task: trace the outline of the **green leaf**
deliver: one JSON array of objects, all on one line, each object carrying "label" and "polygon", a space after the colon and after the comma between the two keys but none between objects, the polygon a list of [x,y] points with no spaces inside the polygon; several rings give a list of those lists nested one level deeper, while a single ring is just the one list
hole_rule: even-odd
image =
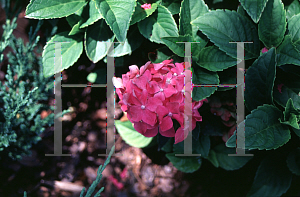
[{"label": "green leaf", "polygon": [[[300,137],[300,129],[295,129],[293,126],[292,129],[297,136]],[[300,125],[299,126],[300,128]]]},{"label": "green leaf", "polygon": [[95,71],[91,73],[87,76],[87,80],[92,83],[99,84],[106,84],[107,82],[107,68],[106,66],[101,68],[95,70]]},{"label": "green leaf", "polygon": [[177,26],[174,19],[168,9],[163,6],[158,4],[158,7],[156,11],[150,16],[139,22],[138,23],[138,27],[141,34],[146,38],[153,42],[159,43],[163,43],[161,39],[159,38],[166,37],[178,37],[178,31]]},{"label": "green leaf", "polygon": [[161,39],[165,45],[166,44],[169,48],[171,50],[176,54],[181,57],[184,57],[185,55],[185,44],[183,43],[176,43],[179,42],[191,42],[193,41],[191,36],[190,35],[182,36],[181,35],[177,37],[165,37],[161,38]]},{"label": "green leaf", "polygon": [[252,159],[252,157],[246,156],[228,156],[228,154],[234,154],[236,153],[236,149],[234,148],[229,148],[224,145],[224,144],[220,144],[211,149],[209,154],[208,159],[215,167],[220,167],[226,170],[235,170],[239,169],[245,165],[248,161]]},{"label": "green leaf", "polygon": [[132,19],[130,23],[130,25],[132,25],[140,21],[145,19],[145,18],[150,16],[157,8],[157,4],[155,3],[151,4],[151,9],[146,9],[146,10],[142,8],[141,9],[141,5],[138,1],[137,3],[137,6],[135,8],[134,15],[133,13]]},{"label": "green leaf", "polygon": [[[231,57],[224,52],[219,49],[218,47],[214,46],[208,46],[210,47],[206,47],[200,51],[200,52],[197,63],[198,65],[208,70],[213,71],[223,71],[223,70],[233,66],[237,65],[237,59]],[[240,64],[241,60],[239,60],[239,62]]]},{"label": "green leaf", "polygon": [[[219,83],[219,78],[216,72],[212,72],[198,66],[194,67],[193,68],[193,74],[192,83],[196,85],[218,85]],[[193,89],[192,96],[193,100],[198,101],[208,97],[209,96],[214,93],[217,89],[217,87],[194,87]]]},{"label": "green leaf", "polygon": [[162,0],[162,3],[160,3],[170,11],[172,15],[177,14],[180,12],[180,1],[182,0]]},{"label": "green leaf", "polygon": [[293,105],[294,103],[295,108],[300,109],[300,99],[299,92],[292,89],[287,86],[283,85],[281,88],[281,92],[279,92],[278,88],[278,84],[276,89],[275,87],[274,90],[274,100],[279,104],[284,107],[286,106],[287,102],[290,98],[293,100]]},{"label": "green leaf", "polygon": [[[291,135],[288,126],[282,125],[279,121],[283,113],[275,107],[270,105],[264,105],[259,107],[251,112],[246,118],[246,120],[241,122],[238,127],[238,132],[235,131],[234,135],[231,136],[226,143],[226,147],[236,147],[236,140],[237,134],[241,135],[242,132],[245,132],[245,149],[255,149],[264,150],[262,149],[268,150],[275,149],[287,143],[291,137]],[[241,130],[243,124],[245,124],[245,131]],[[243,141],[240,142],[243,143]]]},{"label": "green leaf", "polygon": [[245,102],[247,107],[250,112],[255,109],[259,106],[265,104],[273,104],[273,90],[275,78],[276,68],[276,57],[275,48],[271,48],[269,51],[263,54],[256,60],[248,70],[246,74],[245,81]]},{"label": "green leaf", "polygon": [[[50,39],[47,43],[44,48],[42,56],[43,58],[43,72],[45,77],[49,77],[63,70],[68,68],[74,64],[77,61],[81,54],[83,50],[83,43],[82,38],[80,35],[70,36],[69,37],[68,32],[62,32],[58,34],[57,34]],[[61,42],[61,52],[62,62],[61,69],[55,67],[54,57],[55,53],[55,43],[58,43],[56,42]]]},{"label": "green leaf", "polygon": [[289,19],[293,17],[295,15],[299,14],[300,12],[300,5],[299,0],[295,0],[287,7],[286,11],[286,15],[287,19]]},{"label": "green leaf", "polygon": [[127,30],[128,30],[132,15],[134,11],[136,4],[135,0],[117,0],[119,1],[111,0],[94,0],[96,1],[96,5],[104,19],[116,36],[119,42],[124,42],[126,38],[127,34]]},{"label": "green leaf", "polygon": [[277,52],[277,66],[279,66],[287,64],[292,64],[300,66],[300,54],[292,42],[292,39],[290,35],[287,35],[281,45],[278,47]]},{"label": "green leaf", "polygon": [[294,107],[293,100],[290,98],[287,103],[284,111],[283,114],[284,116],[282,121],[281,119],[281,123],[284,124],[289,125],[295,128],[296,129],[300,129],[298,124],[300,117],[300,109],[298,110]]},{"label": "green leaf", "polygon": [[[300,18],[300,14],[294,16],[288,20],[288,28],[289,32],[288,33],[290,36],[292,40],[292,42],[296,47],[299,52],[300,50],[300,26],[299,22]],[[298,58],[297,58],[298,60],[300,59]],[[298,55],[299,57],[299,54]]]},{"label": "green leaf", "polygon": [[247,195],[248,197],[267,196],[280,196],[286,192],[289,188],[291,184],[292,178],[292,174],[288,169],[286,165],[285,160],[280,157],[277,155],[270,155],[272,156],[267,156],[261,163],[257,170],[255,178],[251,188],[248,194]]},{"label": "green leaf", "polygon": [[170,138],[168,141],[161,149],[162,150],[166,152],[171,152],[173,150],[174,138]]},{"label": "green leaf", "polygon": [[198,33],[198,28],[195,26],[191,25],[191,21],[209,12],[208,6],[205,4],[203,0],[184,0],[183,2],[182,0],[181,8],[179,24],[179,34],[182,35],[186,35],[188,34],[192,36],[194,42],[200,42],[201,47],[203,48],[207,43],[207,39],[204,39],[200,37],[197,33]]},{"label": "green leaf", "polygon": [[197,145],[196,147],[201,155],[201,157],[207,158],[209,154],[210,150],[210,145],[211,145],[210,141],[210,137],[207,135],[200,135],[200,140],[198,141],[201,141],[196,144]]},{"label": "green leaf", "polygon": [[[237,66],[234,66],[219,72],[217,72],[219,77],[220,83],[221,84],[226,85],[224,84],[229,84],[233,85],[237,84]],[[226,91],[232,89],[237,87],[218,87],[218,91]]]},{"label": "green leaf", "polygon": [[95,0],[91,0],[90,2],[89,0],[89,5],[85,7],[83,14],[85,19],[87,20],[85,20],[81,22],[80,28],[84,28],[88,26],[93,24],[102,18],[103,18],[96,6],[96,4]]},{"label": "green leaf", "polygon": [[257,23],[259,21],[263,11],[265,9],[266,5],[266,4],[268,0],[240,0],[241,5],[242,5],[254,22]]},{"label": "green leaf", "polygon": [[280,0],[268,0],[265,10],[264,10],[258,25],[258,31],[260,40],[262,41],[267,48],[276,47],[281,43],[284,38],[284,36],[286,29],[286,24],[287,26],[285,12],[283,4]]},{"label": "green leaf", "polygon": [[146,137],[141,134],[135,130],[131,122],[129,121],[127,121],[123,122],[119,120],[115,120],[115,125],[118,132],[124,141],[131,146],[139,148],[141,148],[145,147],[151,143],[152,139],[152,137]]},{"label": "green leaf", "polygon": [[168,47],[164,46],[164,47],[159,48],[156,50],[156,54],[152,53],[149,53],[148,56],[152,63],[160,63],[165,60],[170,59],[173,53],[172,52]]},{"label": "green leaf", "polygon": [[54,0],[50,1],[46,0],[31,0],[26,9],[26,18],[43,19],[60,18],[68,16],[74,13],[79,10],[86,4],[86,0]]},{"label": "green leaf", "polygon": [[259,41],[257,32],[256,28],[252,22],[246,17],[241,15],[234,11],[224,10],[215,10],[208,13],[191,21],[191,25],[192,24],[196,26],[217,46],[223,51],[235,59],[237,56],[237,43],[229,43],[232,42],[248,42],[250,41],[254,43],[245,43],[245,60],[249,59],[254,58],[259,56]]},{"label": "green leaf", "polygon": [[108,51],[107,44],[107,42],[113,42],[114,38],[114,36],[110,29],[103,19],[99,21],[98,21],[94,24],[88,27],[85,34],[85,42],[84,42],[86,54],[91,61],[95,63],[97,62],[106,56]]},{"label": "green leaf", "polygon": [[289,153],[289,154],[286,161],[287,163],[287,165],[290,171],[298,176],[300,175],[300,148],[298,147],[299,148],[295,149]]},{"label": "green leaf", "polygon": [[201,162],[201,157],[189,156],[176,156],[174,155],[179,153],[167,153],[166,156],[178,170],[179,170],[186,173],[191,173],[196,171],[200,168],[202,161]]},{"label": "green leaf", "polygon": [[97,73],[93,73],[95,72],[91,73],[87,76],[87,80],[92,83],[96,83],[95,82],[97,78]]}]

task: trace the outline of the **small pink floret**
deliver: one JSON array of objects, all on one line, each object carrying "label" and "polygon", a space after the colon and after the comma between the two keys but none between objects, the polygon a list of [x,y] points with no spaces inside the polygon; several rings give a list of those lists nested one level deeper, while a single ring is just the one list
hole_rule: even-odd
[{"label": "small pink floret", "polygon": [[151,9],[151,4],[150,4],[144,3],[146,4],[141,5],[142,8],[146,10],[147,9]]},{"label": "small pink floret", "polygon": [[282,86],[285,84],[280,83],[282,84],[278,84],[277,87],[278,90],[281,94],[282,92]]},{"label": "small pink floret", "polygon": [[262,50],[262,53],[264,53],[268,51],[268,50],[265,46]]}]

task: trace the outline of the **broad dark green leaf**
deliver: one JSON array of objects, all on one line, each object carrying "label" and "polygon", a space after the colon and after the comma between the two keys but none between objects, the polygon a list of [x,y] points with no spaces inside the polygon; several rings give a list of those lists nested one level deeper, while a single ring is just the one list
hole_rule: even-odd
[{"label": "broad dark green leaf", "polygon": [[290,98],[287,103],[284,111],[283,114],[284,116],[282,121],[281,119],[281,123],[284,124],[289,125],[295,128],[296,129],[300,129],[298,123],[300,119],[300,109],[298,110],[294,107],[293,100]]},{"label": "broad dark green leaf", "polygon": [[85,8],[83,14],[83,15],[86,20],[82,21],[80,27],[80,28],[84,28],[88,26],[93,24],[102,18],[103,18],[96,6],[96,4],[95,0],[90,0],[89,4]]},{"label": "broad dark green leaf", "polygon": [[[236,58],[233,58],[225,53],[226,52],[221,51],[218,47],[214,46],[208,46],[210,47],[206,47],[200,51],[198,58],[197,64],[202,67],[208,70],[213,71],[223,71],[223,70],[233,66],[237,65],[237,60]],[[242,61],[240,60],[238,62],[239,63]]]},{"label": "broad dark green leaf", "polygon": [[[236,85],[237,83],[237,66],[234,66],[219,72],[217,72],[219,77],[220,83],[220,84],[225,85],[225,84]],[[236,86],[234,87],[218,87],[218,91],[226,91],[231,89],[236,88]]]},{"label": "broad dark green leaf", "polygon": [[151,15],[157,8],[157,4],[155,3],[151,4],[151,9],[146,9],[146,10],[142,8],[141,9],[141,5],[138,1],[137,3],[137,6],[135,8],[134,15],[133,13],[132,19],[130,23],[130,25],[132,25],[140,21],[145,19],[147,17]]},{"label": "broad dark green leaf", "polygon": [[[234,135],[231,136],[226,143],[226,147],[236,147],[237,132],[239,136],[244,132],[245,132],[245,148],[250,149],[269,150],[278,148],[282,146],[288,142],[291,136],[288,126],[281,124],[279,120],[282,116],[282,112],[275,107],[270,105],[266,105],[260,106],[254,110],[247,116],[245,121],[241,122],[238,127],[238,132],[235,131]],[[245,131],[241,130],[241,124],[245,124]]]},{"label": "broad dark green leaf", "polygon": [[[44,48],[42,56],[43,58],[43,72],[45,77],[49,77],[54,75],[56,73],[60,72],[65,69],[69,68],[71,66],[77,61],[81,54],[83,50],[83,43],[82,36],[79,35],[71,36],[68,35],[68,32],[62,32],[58,34],[57,34],[50,39],[47,43]],[[61,42],[61,51],[62,63],[61,68],[56,68],[55,63],[54,59],[56,47],[55,46],[57,42]]]},{"label": "broad dark green leaf", "polygon": [[292,43],[292,39],[290,35],[287,35],[282,43],[277,49],[277,66],[279,66],[287,64],[292,64],[300,66],[300,53],[296,48],[294,44]]},{"label": "broad dark green leaf", "polygon": [[166,156],[178,170],[179,170],[186,173],[191,173],[197,171],[200,167],[202,162],[201,157],[189,156],[176,156],[174,155],[179,153],[167,153]]},{"label": "broad dark green leaf", "polygon": [[287,163],[287,165],[290,171],[295,174],[299,176],[300,176],[300,148],[298,147],[299,148],[295,149],[289,153],[289,154],[286,161]]},{"label": "broad dark green leaf", "polygon": [[[288,20],[288,25],[289,35],[291,36],[292,42],[296,47],[298,50],[299,52],[300,50],[300,26],[299,22],[300,18],[300,14],[294,16]],[[299,57],[298,59],[300,59]]]},{"label": "broad dark green leaf", "polygon": [[254,22],[257,23],[259,21],[263,11],[265,8],[266,4],[268,0],[240,0],[241,5],[242,5]]},{"label": "broad dark green leaf", "polygon": [[115,120],[115,125],[118,132],[124,141],[131,146],[139,148],[141,148],[145,147],[151,143],[153,137],[146,137],[141,134],[135,130],[131,122],[129,121],[127,121],[123,122],[119,120]]},{"label": "broad dark green leaf", "polygon": [[287,5],[286,14],[287,19],[289,19],[293,17],[295,15],[299,14],[300,12],[300,5],[299,0],[294,0],[288,7]]},{"label": "broad dark green leaf", "polygon": [[245,102],[247,107],[250,112],[255,109],[259,106],[265,104],[273,104],[273,90],[275,78],[276,68],[276,55],[275,48],[271,48],[269,51],[263,54],[257,59],[247,71],[245,79]]},{"label": "broad dark green leaf", "polygon": [[26,9],[26,18],[42,19],[59,18],[65,17],[70,15],[74,13],[80,9],[86,4],[86,0],[54,0],[48,1],[50,0],[32,0],[28,5]]},{"label": "broad dark green leaf", "polygon": [[161,4],[167,8],[171,13],[172,15],[177,14],[180,12],[180,0],[162,0],[162,3]]},{"label": "broad dark green leaf", "polygon": [[267,4],[263,12],[260,20],[258,26],[258,31],[260,40],[262,41],[267,48],[276,47],[281,43],[284,38],[284,36],[286,29],[286,24],[287,26],[285,12],[283,4],[280,0],[268,0]]},{"label": "broad dark green leaf", "polygon": [[141,34],[146,38],[153,42],[159,43],[163,43],[161,39],[163,37],[168,37],[173,36],[177,37],[179,36],[177,26],[174,19],[168,9],[161,5],[158,5],[158,7],[156,11],[150,16],[139,22],[138,23],[138,27]]},{"label": "broad dark green leaf", "polygon": [[119,42],[124,42],[126,38],[127,34],[127,33],[133,12],[136,5],[136,1],[134,0],[117,0],[119,1],[111,0],[95,0],[97,8],[99,9],[101,14],[105,20],[106,22],[114,33]]},{"label": "broad dark green leaf", "polygon": [[108,51],[107,44],[107,42],[113,42],[114,36],[107,24],[105,22],[103,18],[102,20],[98,21],[94,24],[88,27],[85,34],[85,42],[84,42],[86,54],[91,61],[95,63],[97,62],[106,56]]},{"label": "broad dark green leaf", "polygon": [[260,49],[258,36],[256,28],[254,24],[246,17],[241,15],[234,11],[224,10],[215,10],[217,11],[212,11],[191,21],[191,23],[199,28],[211,41],[223,51],[235,59],[237,56],[237,43],[229,43],[232,42],[254,42],[252,43],[245,43],[245,59],[249,59],[254,58],[259,56],[259,51]]},{"label": "broad dark green leaf", "polygon": [[159,48],[156,51],[156,53],[150,53],[149,52],[148,57],[152,63],[160,63],[165,60],[170,59],[173,54],[171,50],[167,47],[166,46]]},{"label": "broad dark green leaf", "polygon": [[245,165],[248,161],[252,159],[252,157],[248,156],[228,156],[228,154],[234,154],[236,153],[236,149],[234,148],[229,148],[224,145],[224,144],[220,144],[211,149],[209,153],[208,160],[216,167],[220,167],[226,170],[235,170],[239,169]]},{"label": "broad dark green leaf", "polygon": [[[193,73],[192,82],[194,85],[218,85],[219,83],[219,78],[216,72],[209,71],[205,69],[198,66],[194,67],[193,68]],[[193,100],[198,101],[208,97],[209,96],[214,93],[217,89],[217,87],[216,86],[214,87],[194,87],[193,89],[192,96]]]},{"label": "broad dark green leaf", "polygon": [[184,57],[185,55],[185,44],[183,43],[176,43],[179,42],[191,42],[193,41],[191,36],[190,35],[182,36],[181,35],[177,37],[165,37],[161,38],[165,45],[176,54],[181,57]]},{"label": "broad dark green leaf", "polygon": [[[274,89],[274,100],[279,104],[284,107],[286,106],[287,102],[290,98],[293,100],[293,105],[294,103],[295,108],[300,109],[300,96],[298,95],[299,93],[300,92],[296,91],[289,87],[284,85],[285,84],[278,84],[278,82]],[[280,92],[279,90],[280,88]]]},{"label": "broad dark green leaf", "polygon": [[270,196],[274,197],[276,196],[280,196],[286,192],[289,188],[291,184],[292,178],[292,174],[287,168],[285,160],[277,155],[273,154],[275,155],[268,156],[263,160],[258,168],[254,181],[250,190],[248,194],[246,195],[249,197],[266,196]]},{"label": "broad dark green leaf", "polygon": [[199,31],[197,27],[191,24],[191,21],[203,15],[208,12],[209,12],[208,6],[205,4],[203,0],[183,0],[181,6],[180,18],[179,23],[179,34],[182,35],[186,35],[188,34],[192,36],[193,40],[193,42],[199,42],[201,43],[197,45],[200,45],[202,49],[207,43],[207,39],[205,38],[201,38],[198,34],[198,30]]}]

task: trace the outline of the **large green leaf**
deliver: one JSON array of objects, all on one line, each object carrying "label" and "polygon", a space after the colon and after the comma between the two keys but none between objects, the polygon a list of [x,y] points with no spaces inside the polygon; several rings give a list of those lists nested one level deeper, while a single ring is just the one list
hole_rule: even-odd
[{"label": "large green leaf", "polygon": [[[291,135],[288,126],[281,124],[279,120],[282,116],[282,112],[275,107],[270,105],[266,105],[260,106],[254,110],[247,116],[245,121],[242,121],[238,127],[238,132],[235,131],[234,135],[231,136],[226,143],[226,147],[236,147],[236,140],[237,134],[240,135],[245,132],[245,148],[248,149],[257,149],[261,150],[265,149],[268,150],[275,149],[287,143],[291,137]],[[242,124],[245,124],[245,131],[242,130],[241,127]]]},{"label": "large green leaf", "polygon": [[123,122],[119,120],[115,120],[115,125],[118,132],[124,141],[131,146],[139,148],[141,148],[145,147],[151,143],[152,139],[152,137],[146,137],[141,134],[135,130],[131,122],[129,121],[127,121]]},{"label": "large green leaf", "polygon": [[[294,16],[288,20],[288,25],[289,35],[291,36],[292,42],[296,47],[298,50],[299,52],[300,50],[300,26],[299,22],[300,18],[300,14]],[[299,54],[297,55],[299,56]],[[299,59],[300,59],[300,58],[297,58]]]},{"label": "large green leaf", "polygon": [[289,153],[289,154],[286,161],[287,163],[287,165],[290,171],[295,174],[299,176],[300,176],[300,148],[298,147],[299,148],[295,149]]},{"label": "large green leaf", "polygon": [[287,35],[281,45],[278,47],[277,52],[277,66],[279,66],[287,64],[292,64],[300,66],[300,53],[296,48],[294,44],[292,43],[292,39],[290,35]]},{"label": "large green leaf", "polygon": [[146,10],[142,8],[141,9],[141,4],[138,2],[137,1],[137,6],[135,8],[134,15],[133,13],[132,19],[130,23],[130,25],[132,25],[140,21],[145,19],[145,18],[150,16],[157,8],[157,4],[155,3],[151,4],[151,9],[146,9]]},{"label": "large green leaf", "polygon": [[177,14],[180,12],[180,0],[162,0],[161,3],[161,5],[165,6],[171,13],[172,15]]},{"label": "large green leaf", "polygon": [[[237,59],[235,58],[233,58],[225,53],[226,52],[221,51],[218,47],[214,46],[208,46],[210,47],[206,47],[200,51],[198,58],[197,64],[202,67],[208,70],[213,71],[223,71],[223,70],[236,65],[237,63]],[[238,61],[241,62],[241,60]]]},{"label": "large green leaf", "polygon": [[241,5],[242,5],[254,22],[257,23],[260,19],[260,18],[268,0],[240,0]]},{"label": "large green leaf", "polygon": [[300,129],[298,123],[300,119],[300,108],[298,111],[295,107],[292,99],[289,99],[286,105],[285,110],[283,113],[284,116],[282,121],[280,122],[283,124],[289,125],[299,130]]},{"label": "large green leaf", "polygon": [[[49,77],[63,70],[68,68],[74,64],[77,61],[81,54],[83,50],[83,43],[82,36],[79,35],[71,36],[68,35],[68,32],[62,32],[58,34],[57,34],[50,39],[47,43],[44,48],[42,56],[43,58],[43,72],[45,77]],[[56,42],[61,42],[61,46],[62,68],[57,68],[56,69],[54,60],[55,52],[55,43],[58,43]]]},{"label": "large green leaf", "polygon": [[274,100],[279,104],[284,107],[286,106],[287,102],[290,98],[293,100],[293,105],[294,103],[295,108],[300,109],[300,99],[299,92],[294,90],[287,86],[286,86],[283,84],[281,88],[281,93],[278,89],[278,86],[281,84],[278,84],[276,89],[275,87],[274,90]]},{"label": "large green leaf", "polygon": [[181,57],[184,57],[185,55],[185,44],[183,43],[176,43],[179,42],[192,42],[192,37],[189,35],[181,36],[181,35],[177,37],[164,37],[160,39],[168,46],[168,48],[171,50],[176,54]]},{"label": "large green leaf", "polygon": [[[217,72],[219,77],[220,83],[221,84],[225,85],[226,84],[236,85],[237,83],[237,66],[234,66],[219,72]],[[231,89],[236,88],[236,86],[234,87],[218,87],[218,91],[226,91]]]},{"label": "large green leaf", "polygon": [[200,44],[202,48],[206,45],[207,41],[206,39],[202,38],[198,35],[198,31],[199,31],[197,27],[193,25],[191,25],[191,21],[203,15],[208,12],[209,12],[208,6],[205,4],[203,0],[183,0],[181,6],[180,16],[179,25],[179,34],[182,35],[186,35],[188,34],[192,36],[194,42],[200,42]]},{"label": "large green leaf", "polygon": [[274,197],[276,196],[280,196],[286,192],[289,188],[291,184],[292,178],[292,174],[288,169],[285,161],[283,158],[273,154],[274,155],[268,156],[263,160],[258,168],[254,181],[250,190],[248,194],[246,195],[249,197],[266,196],[270,196]]},{"label": "large green leaf", "polygon": [[245,43],[245,59],[249,59],[254,58],[259,56],[259,41],[257,31],[255,25],[246,17],[241,15],[234,11],[224,10],[215,10],[217,11],[212,11],[191,21],[192,24],[196,26],[214,43],[223,51],[232,57],[237,58],[237,43],[229,43],[232,42],[254,42],[252,43]]},{"label": "large green leaf", "polygon": [[95,0],[90,0],[89,5],[85,7],[83,14],[85,19],[87,20],[82,21],[80,25],[80,28],[84,28],[88,26],[93,24],[102,18],[103,18],[96,6],[96,4]]},{"label": "large green leaf", "polygon": [[161,5],[158,5],[158,7],[156,11],[150,16],[139,22],[138,23],[138,27],[142,35],[146,38],[153,42],[159,43],[163,43],[161,39],[159,38],[173,36],[177,37],[179,36],[177,26],[174,19],[172,15],[168,9]]},{"label": "large green leaf", "polygon": [[113,42],[114,36],[110,29],[103,19],[99,20],[101,21],[98,21],[94,24],[88,27],[85,34],[85,42],[84,42],[86,54],[91,61],[95,63],[97,62],[106,56],[108,51],[107,44],[107,42]]},{"label": "large green leaf", "polygon": [[102,15],[106,22],[114,33],[119,42],[124,42],[126,38],[127,33],[133,12],[136,5],[136,1],[134,0],[117,0],[119,1],[111,0],[95,0],[96,2],[97,7],[100,11],[101,15]]},{"label": "large green leaf", "polygon": [[164,61],[165,60],[170,59],[173,53],[172,52],[168,47],[164,46],[160,48],[159,47],[156,51],[156,55],[155,53],[150,53],[149,52],[148,57],[152,63],[160,63]]},{"label": "large green leaf", "polygon": [[80,9],[86,4],[86,0],[50,0],[52,1],[46,0],[31,0],[26,9],[26,18],[42,19],[59,18],[65,17],[70,15],[74,13]]},{"label": "large green leaf", "polygon": [[299,14],[300,12],[300,5],[299,0],[294,0],[288,7],[287,5],[286,14],[287,19],[289,19],[293,17],[295,15]]},{"label": "large green leaf", "polygon": [[216,167],[220,167],[226,170],[236,170],[244,166],[252,157],[246,156],[228,156],[228,154],[234,154],[236,153],[236,149],[234,148],[229,148],[224,145],[224,144],[220,144],[211,149],[209,153],[208,160]]},{"label": "large green leaf", "polygon": [[267,48],[276,47],[281,43],[284,38],[284,36],[286,29],[286,24],[287,26],[285,12],[283,4],[280,0],[268,0],[265,10],[264,10],[258,25],[258,31],[260,40],[262,41]]},{"label": "large green leaf", "polygon": [[255,109],[259,106],[265,104],[273,104],[273,90],[275,78],[276,68],[276,57],[275,48],[271,48],[267,53],[262,54],[252,65],[247,71],[245,79],[245,102],[247,107],[250,112]]},{"label": "large green leaf", "polygon": [[186,173],[190,173],[194,172],[200,168],[202,162],[201,157],[189,156],[176,156],[174,155],[179,153],[167,153],[166,156],[178,170],[179,170]]},{"label": "large green leaf", "polygon": [[[194,67],[193,68],[193,74],[192,83],[196,85],[218,85],[219,83],[219,78],[216,72],[212,72],[198,66]],[[198,101],[203,99],[209,96],[214,93],[217,89],[217,86],[213,87],[194,87],[193,89],[192,96],[193,100]]]}]

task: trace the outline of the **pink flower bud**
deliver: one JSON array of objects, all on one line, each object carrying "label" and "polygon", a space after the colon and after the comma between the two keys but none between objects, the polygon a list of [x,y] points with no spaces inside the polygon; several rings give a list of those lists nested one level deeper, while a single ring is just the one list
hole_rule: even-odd
[{"label": "pink flower bud", "polygon": [[151,9],[151,4],[148,4],[146,3],[140,6],[145,10],[148,9]]},{"label": "pink flower bud", "polygon": [[268,50],[265,46],[262,50],[262,53],[266,53]]}]

